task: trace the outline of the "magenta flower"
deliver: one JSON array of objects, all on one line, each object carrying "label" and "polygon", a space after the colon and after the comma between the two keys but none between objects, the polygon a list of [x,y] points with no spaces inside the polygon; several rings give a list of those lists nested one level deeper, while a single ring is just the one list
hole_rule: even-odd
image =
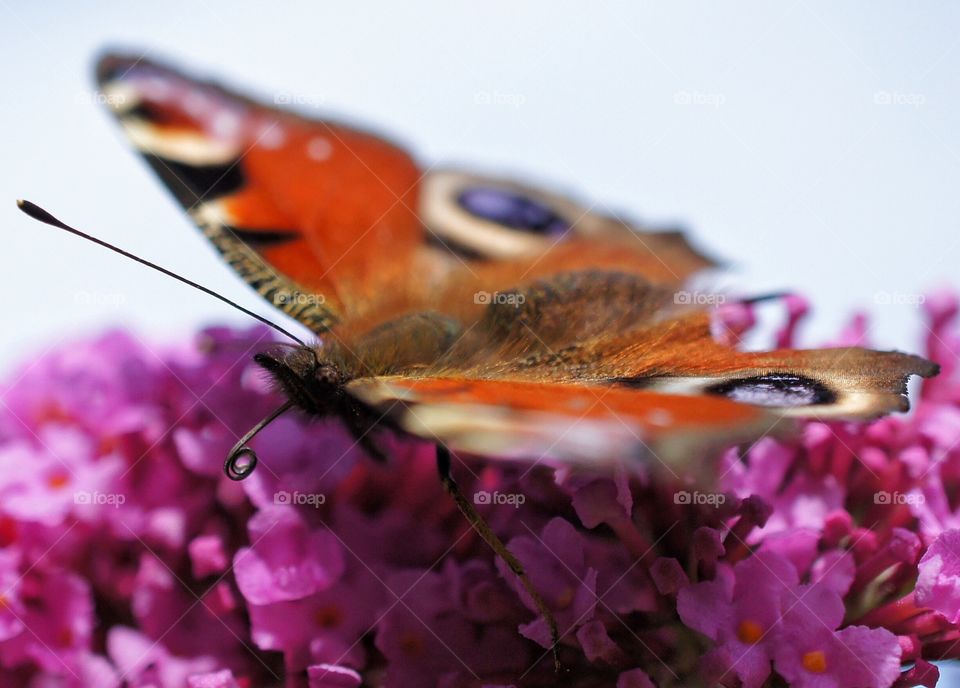
[{"label": "magenta flower", "polygon": [[[0,662],[9,667],[32,662],[47,671],[59,673],[74,671],[90,648],[94,622],[93,601],[88,583],[73,573],[62,571],[52,571],[31,581],[36,587],[28,597],[25,590],[23,597],[23,614],[15,617],[23,628],[0,644]],[[16,614],[12,606],[7,609],[12,615]]]},{"label": "magenta flower", "polygon": [[797,572],[789,561],[775,553],[761,553],[742,561],[731,568],[725,567],[718,570],[716,579],[695,584],[680,590],[677,600],[677,610],[681,620],[688,626],[706,635],[730,660],[729,670],[741,679],[745,688],[760,687],[771,673],[770,665],[777,642],[781,603],[786,593],[798,584]]},{"label": "magenta flower", "polygon": [[953,624],[960,622],[960,530],[949,530],[943,532],[935,539],[921,559],[918,566],[918,575],[914,598],[918,605],[929,607],[940,613]]},{"label": "magenta flower", "polygon": [[328,587],[342,574],[344,566],[342,550],[335,537],[326,530],[312,530],[292,506],[273,506],[264,508],[250,519],[248,526],[252,547],[240,549],[234,559],[234,569],[240,591],[250,603],[260,605],[303,598]]},{"label": "magenta flower", "polygon": [[308,668],[309,688],[356,688],[361,685],[362,677],[356,672],[349,668],[328,664],[318,664]]},{"label": "magenta flower", "polygon": [[[898,686],[935,685],[939,673],[929,661],[960,658],[960,367],[956,296],[938,293],[925,302],[931,329],[926,352],[944,367],[941,377],[926,382],[913,413],[864,424],[807,422],[795,437],[761,442],[723,455],[710,506],[677,503],[676,486],[622,471],[600,476],[565,466],[530,466],[460,458],[455,467],[464,493],[513,495],[512,502],[479,505],[487,520],[523,564],[560,623],[562,676],[553,673],[547,625],[518,581],[465,523],[438,484],[432,446],[382,433],[378,438],[391,461],[373,464],[340,426],[286,415],[254,440],[264,465],[242,485],[222,477],[222,459],[240,435],[278,404],[251,362],[251,354],[269,341],[265,330],[210,329],[175,347],[157,347],[120,332],[53,350],[27,367],[4,391],[0,422],[0,685],[192,688],[354,688],[361,685],[531,688],[564,682],[632,688],[672,685]],[[714,327],[733,342],[757,321],[748,305],[725,306]],[[791,346],[809,305],[792,297],[776,343]],[[868,323],[858,316],[836,342],[863,343]]]},{"label": "magenta flower", "polygon": [[864,688],[879,688],[891,685],[900,673],[900,646],[895,635],[885,629],[851,626],[839,631],[833,630],[841,624],[844,613],[844,606],[839,594],[822,586],[801,586],[782,601],[784,607],[774,657],[776,671],[792,685],[801,688],[844,688],[850,686],[860,686]]},{"label": "magenta flower", "polygon": [[[597,601],[597,583],[598,571],[588,565],[581,537],[568,521],[558,518],[550,521],[540,534],[520,535],[507,544],[525,567],[531,580],[538,591],[555,611],[556,619],[561,637],[574,631],[594,617]],[[550,633],[545,621],[539,617],[534,621],[521,626],[521,633],[544,647],[550,647]],[[497,565],[504,577],[510,581],[528,609],[536,610],[536,606],[503,562],[498,560]]]}]

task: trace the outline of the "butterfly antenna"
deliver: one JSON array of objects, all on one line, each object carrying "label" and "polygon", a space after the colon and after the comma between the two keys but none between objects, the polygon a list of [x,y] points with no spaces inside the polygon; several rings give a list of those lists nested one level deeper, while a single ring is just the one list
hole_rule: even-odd
[{"label": "butterfly antenna", "polygon": [[247,445],[250,440],[278,417],[293,407],[293,402],[287,401],[258,423],[237,442],[226,457],[224,465],[224,472],[231,480],[238,481],[243,480],[253,472],[258,462],[258,457],[255,451]]},{"label": "butterfly antenna", "polygon": [[307,346],[304,341],[277,324],[210,289],[158,265],[124,250],[105,241],[85,233],[64,223],[42,208],[27,200],[18,200],[17,204],[20,210],[32,218],[46,224],[68,232],[103,247],[179,281],[220,300],[289,338],[302,346]]},{"label": "butterfly antenna", "polygon": [[772,292],[756,296],[739,299],[739,302],[744,304],[749,305],[770,301],[782,299],[790,296],[792,292],[786,291],[782,291],[778,292]]}]

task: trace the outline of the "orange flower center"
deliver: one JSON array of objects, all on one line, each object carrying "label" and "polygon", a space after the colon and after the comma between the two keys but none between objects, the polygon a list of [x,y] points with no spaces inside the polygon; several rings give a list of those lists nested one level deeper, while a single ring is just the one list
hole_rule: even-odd
[{"label": "orange flower center", "polygon": [[808,671],[814,673],[824,673],[827,668],[826,658],[824,652],[820,650],[816,650],[805,653],[802,658],[802,666]]},{"label": "orange flower center", "polygon": [[318,609],[314,614],[314,618],[316,622],[320,627],[329,629],[339,626],[343,619],[343,613],[339,608],[333,605],[329,605]]},{"label": "orange flower center", "polygon": [[53,489],[61,489],[68,485],[70,481],[69,476],[63,473],[56,473],[49,476],[47,480],[48,485]]},{"label": "orange flower center", "polygon": [[416,657],[424,655],[425,647],[421,636],[413,632],[407,632],[402,635],[400,639],[400,645],[405,654]]},{"label": "orange flower center", "polygon": [[764,629],[760,624],[753,620],[745,619],[738,624],[737,634],[740,641],[746,644],[755,644],[761,639],[764,633]]},{"label": "orange flower center", "polygon": [[564,609],[571,604],[575,596],[575,590],[571,587],[566,587],[556,600],[558,608]]}]

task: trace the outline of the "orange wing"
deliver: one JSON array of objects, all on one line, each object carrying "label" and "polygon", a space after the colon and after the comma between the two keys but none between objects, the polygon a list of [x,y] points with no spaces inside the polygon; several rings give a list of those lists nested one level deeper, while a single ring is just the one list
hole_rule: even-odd
[{"label": "orange wing", "polygon": [[339,123],[308,118],[255,102],[213,83],[194,80],[170,68],[141,58],[106,56],[96,69],[100,87],[128,136],[194,220],[237,272],[270,302],[318,332],[342,322],[362,331],[406,312],[437,310],[468,320],[475,315],[474,293],[508,288],[525,279],[586,267],[625,270],[658,282],[677,283],[711,262],[691,248],[678,232],[646,232],[617,218],[599,214],[562,196],[512,182],[448,171],[424,173],[404,150],[382,138]]},{"label": "orange wing", "polygon": [[598,386],[457,378],[430,378],[380,377],[357,379],[346,386],[351,394],[392,419],[402,430],[432,441],[440,441],[452,449],[494,457],[525,459],[547,457],[595,467],[608,467],[624,462],[635,470],[643,467],[664,468],[676,475],[685,471],[684,461],[701,460],[707,449],[786,429],[778,427],[778,417],[765,410],[716,397],[692,397]]},{"label": "orange wing", "polygon": [[418,201],[420,170],[406,152],[380,137],[332,122],[311,120],[245,99],[212,83],[195,81],[167,67],[136,58],[109,56],[99,61],[97,80],[129,137],[184,207],[234,268],[268,300],[315,329],[325,329],[378,289],[402,277],[423,234],[415,209]]},{"label": "orange wing", "polygon": [[[853,348],[743,352],[713,339],[708,314],[674,304],[670,290],[652,285],[635,276],[616,272],[580,271],[536,281],[503,293],[483,308],[483,315],[469,326],[437,314],[420,314],[391,321],[349,344],[328,341],[324,354],[337,356],[351,376],[472,381],[470,392],[481,406],[496,398],[497,390],[533,389],[542,384],[539,402],[544,410],[553,406],[552,392],[560,385],[613,389],[624,404],[602,407],[607,412],[630,411],[628,390],[637,390],[636,402],[642,411],[651,394],[685,395],[692,407],[708,411],[695,397],[714,397],[765,408],[778,417],[793,416],[845,419],[867,418],[907,409],[907,381],[910,375],[935,375],[938,366],[915,355]],[[402,383],[392,382],[391,390],[402,388]]]}]

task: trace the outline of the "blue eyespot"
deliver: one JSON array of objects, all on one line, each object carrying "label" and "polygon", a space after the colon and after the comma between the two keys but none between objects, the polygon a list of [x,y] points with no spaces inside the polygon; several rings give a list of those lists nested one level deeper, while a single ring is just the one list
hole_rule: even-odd
[{"label": "blue eyespot", "polygon": [[705,391],[710,394],[722,395],[738,402],[761,406],[785,408],[803,406],[830,404],[836,401],[836,394],[822,383],[804,376],[786,373],[769,373],[769,374],[725,381],[708,387]]},{"label": "blue eyespot", "polygon": [[457,199],[458,204],[465,210],[474,216],[506,226],[517,230],[547,235],[562,234],[570,228],[569,223],[559,216],[548,207],[527,197],[503,189],[487,187],[474,187],[461,192]]}]

